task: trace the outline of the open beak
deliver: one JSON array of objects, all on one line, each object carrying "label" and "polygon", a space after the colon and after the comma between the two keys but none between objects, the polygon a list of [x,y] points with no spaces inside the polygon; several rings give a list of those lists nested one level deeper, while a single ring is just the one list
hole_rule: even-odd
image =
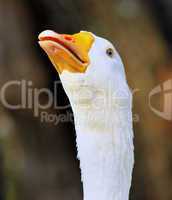
[{"label": "open beak", "polygon": [[61,73],[65,70],[75,73],[84,73],[86,70],[90,62],[88,54],[91,47],[94,41],[94,39],[93,35],[89,32],[82,31],[82,32],[72,35],[63,34],[59,34],[53,31],[44,31],[38,36],[39,40],[39,43],[43,50],[45,51],[58,72]]}]

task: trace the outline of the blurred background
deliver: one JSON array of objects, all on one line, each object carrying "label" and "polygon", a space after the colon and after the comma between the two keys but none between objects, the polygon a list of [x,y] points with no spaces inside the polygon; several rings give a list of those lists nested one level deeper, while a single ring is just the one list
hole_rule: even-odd
[{"label": "blurred background", "polygon": [[[32,81],[32,89],[49,88],[57,98],[59,104],[65,105],[69,102],[61,86],[56,93],[53,88],[54,82],[59,79],[58,75],[45,54],[37,44],[37,37],[40,32],[46,29],[52,29],[60,33],[75,33],[81,30],[88,30],[106,38],[113,42],[120,53],[125,64],[128,82],[130,86],[134,91],[134,101],[135,157],[135,165],[130,200],[172,200],[172,117],[167,120],[149,107],[149,96],[152,89],[168,80],[172,80],[172,0],[61,0],[1,0],[0,5],[0,84],[1,92],[4,85],[13,80],[20,80]],[[70,120],[64,120],[56,125],[51,122],[41,122],[41,115],[35,116],[32,108],[14,110],[6,108],[0,100],[0,200],[31,200],[82,200],[82,188],[80,178],[79,164],[76,158],[74,123]],[[165,93],[161,91],[152,98],[151,103],[154,108],[161,111],[165,108],[166,112],[172,113],[172,85],[168,89],[169,97],[168,105],[163,105]],[[20,103],[21,90],[18,86],[8,88],[6,99],[9,103],[15,105]],[[72,109],[57,110],[52,107],[43,110],[48,113],[62,116],[70,115]],[[48,96],[42,93],[40,101],[46,104]]]}]

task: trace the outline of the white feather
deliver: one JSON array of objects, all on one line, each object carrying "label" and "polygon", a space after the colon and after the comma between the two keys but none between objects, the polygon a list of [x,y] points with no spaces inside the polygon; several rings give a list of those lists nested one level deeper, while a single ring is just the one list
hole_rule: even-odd
[{"label": "white feather", "polygon": [[[60,77],[73,109],[77,139],[78,159],[79,157],[84,191],[84,200],[128,200],[131,183],[132,173],[134,161],[133,148],[132,108],[132,96],[126,81],[124,68],[120,57],[111,43],[104,39],[94,35],[95,41],[89,53],[90,60],[91,62],[86,72],[82,74],[75,74],[66,71],[62,73]],[[108,57],[106,53],[106,48],[113,48],[115,53],[113,58]]]}]

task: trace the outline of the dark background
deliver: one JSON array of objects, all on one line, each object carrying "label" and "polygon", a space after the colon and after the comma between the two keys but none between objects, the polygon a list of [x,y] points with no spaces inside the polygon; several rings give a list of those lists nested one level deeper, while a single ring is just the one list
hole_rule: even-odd
[{"label": "dark background", "polygon": [[[54,93],[53,87],[54,81],[58,80],[58,75],[46,56],[37,44],[37,37],[40,32],[46,29],[52,29],[60,33],[75,33],[81,30],[87,30],[106,38],[113,42],[123,59],[126,69],[127,77],[130,87],[139,91],[134,94],[134,114],[139,119],[134,122],[135,136],[135,160],[136,160],[131,193],[131,200],[172,200],[172,123],[158,116],[152,112],[148,105],[148,95],[153,88],[167,80],[172,78],[172,0],[62,0],[0,0],[0,87],[12,80],[24,80],[33,82],[33,88],[48,88]],[[41,122],[40,116],[35,117],[32,109],[10,110],[0,103],[0,199],[5,200],[69,200],[82,200],[82,188],[80,178],[79,164],[76,158],[74,124],[70,122],[62,122],[55,126],[52,122]],[[20,102],[20,90],[16,87],[9,89],[6,97],[8,101],[13,104]],[[60,104],[64,105],[69,101],[60,86],[57,95]],[[59,110],[52,107],[45,112],[61,115],[71,111],[71,109]],[[163,93],[153,99],[155,105],[162,108]],[[45,103],[47,99],[47,95],[41,95],[41,101]]]}]

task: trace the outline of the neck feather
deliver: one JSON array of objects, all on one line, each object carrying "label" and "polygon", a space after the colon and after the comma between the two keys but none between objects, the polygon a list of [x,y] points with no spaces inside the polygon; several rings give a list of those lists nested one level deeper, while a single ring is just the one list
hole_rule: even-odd
[{"label": "neck feather", "polygon": [[98,113],[91,111],[84,112],[76,108],[73,108],[75,120],[75,126],[77,138],[78,157],[80,161],[80,166],[81,170],[84,193],[84,200],[93,200],[97,199],[102,200],[128,200],[129,196],[129,192],[131,183],[132,172],[134,160],[133,151],[133,135],[131,119],[131,110],[127,116],[130,120],[125,120],[126,114],[126,110],[114,110],[112,109],[104,113]]}]

